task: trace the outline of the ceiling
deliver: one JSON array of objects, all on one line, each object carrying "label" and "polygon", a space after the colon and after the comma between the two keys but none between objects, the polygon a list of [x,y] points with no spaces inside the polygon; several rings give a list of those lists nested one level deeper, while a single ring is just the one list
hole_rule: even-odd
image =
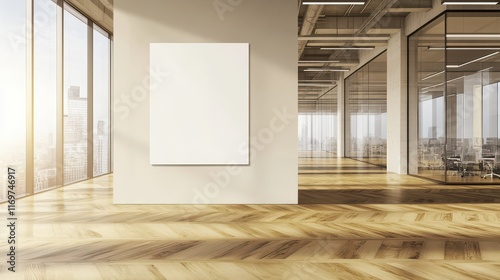
[{"label": "ceiling", "polygon": [[[415,33],[410,39],[410,45],[416,47],[416,55],[412,58],[418,60],[416,70],[418,86],[421,90],[420,100],[442,97],[444,93],[452,95],[456,93],[463,93],[466,85],[478,84],[489,85],[500,82],[500,48],[498,36],[488,37],[488,34],[495,35],[500,33],[500,19],[497,12],[470,13],[452,12],[446,15],[446,25],[444,16],[438,18],[433,22]],[[475,37],[468,37],[463,34],[477,35]],[[448,36],[462,34],[456,37]],[[444,35],[446,27],[447,36]]]},{"label": "ceiling", "polygon": [[[298,17],[298,56],[299,100],[309,100],[318,98],[324,92],[334,87],[341,76],[338,71],[307,71],[312,69],[325,68],[344,71],[349,70],[359,64],[360,52],[365,51],[355,48],[363,48],[385,47],[391,35],[397,33],[404,25],[404,18],[411,12],[424,12],[432,9],[432,0],[365,0],[365,5],[303,5],[304,0],[299,0]],[[353,49],[322,49],[322,48],[348,47]],[[331,87],[319,86],[318,83],[327,84]],[[310,82],[318,85],[308,86]]]},{"label": "ceiling", "polygon": [[[365,5],[304,5],[305,0],[298,0],[298,63],[299,101],[306,101],[310,102],[330,95],[324,95],[334,89],[343,72],[333,71],[303,71],[310,70],[322,69],[349,71],[359,65],[360,52],[367,52],[358,48],[386,47],[391,35],[397,33],[404,25],[405,17],[412,12],[425,12],[432,9],[433,0],[358,0],[365,1]],[[102,27],[111,32],[113,31],[113,0],[66,0],[89,16]],[[500,28],[500,20],[496,18],[478,18],[476,23],[465,24],[458,19],[455,25],[462,32],[487,32],[492,28]],[[340,47],[352,49],[321,49],[324,48],[338,48]],[[475,41],[475,43],[488,44],[488,42],[481,42]],[[326,0],[316,0],[317,3]],[[433,58],[436,62],[440,58]],[[436,39],[430,37],[431,41]],[[484,29],[479,30],[478,26]]]},{"label": "ceiling", "polygon": [[112,33],[113,29],[113,0],[66,0],[68,2],[89,17],[95,22],[103,28],[108,31]]},{"label": "ceiling", "polygon": [[[404,23],[404,17],[411,12],[427,11],[431,9],[431,0],[365,0],[365,5],[303,5],[304,0],[298,0],[298,20],[299,98],[313,99],[323,95],[340,77],[339,72],[318,72],[302,71],[307,68],[330,67],[349,69],[359,64],[359,50],[322,50],[321,47],[339,47],[343,46],[358,47],[370,47],[385,46],[391,34],[398,32]],[[113,31],[113,0],[66,0],[89,16],[102,27],[111,32]],[[332,60],[339,61],[334,63],[317,62]]]}]

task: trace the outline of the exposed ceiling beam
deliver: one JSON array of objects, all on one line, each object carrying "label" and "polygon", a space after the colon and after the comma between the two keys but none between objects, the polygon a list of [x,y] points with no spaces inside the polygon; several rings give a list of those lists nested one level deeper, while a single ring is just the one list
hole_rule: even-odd
[{"label": "exposed ceiling beam", "polygon": [[[382,0],[375,10],[363,23],[359,28],[354,35],[359,36],[366,35],[368,31],[380,21],[389,11],[389,9],[399,0]],[[338,57],[346,53],[346,50],[337,51],[331,54],[328,60],[334,60]],[[321,78],[325,73],[320,72],[316,74],[315,78]],[[345,47],[352,46],[352,42],[346,42]]]},{"label": "exposed ceiling beam", "polygon": [[389,8],[389,12],[400,12],[404,13],[417,12],[424,12],[428,11],[432,9],[432,0],[399,0],[399,1],[395,3],[392,7]]},{"label": "exposed ceiling beam", "polygon": [[101,3],[107,8],[112,11],[113,11],[113,0],[100,0]]},{"label": "exposed ceiling beam", "polygon": [[373,41],[385,41],[389,40],[391,36],[387,34],[374,34],[370,35],[357,36],[353,35],[327,35],[329,36],[321,35],[317,35],[299,36],[298,39],[299,41],[304,40],[313,40],[336,41],[364,41],[368,40]]},{"label": "exposed ceiling beam", "polygon": [[[341,62],[331,63],[327,63],[327,65],[340,66],[348,66],[350,67],[355,66],[359,64],[359,61],[353,61],[351,62]],[[318,67],[323,66],[326,64],[324,63],[300,63],[299,61],[299,67]]]},{"label": "exposed ceiling beam", "polygon": [[367,33],[369,29],[370,29],[379,23],[379,22],[385,15],[394,4],[400,0],[383,0],[375,10],[365,21],[355,34],[356,35],[363,35]]},{"label": "exposed ceiling beam", "polygon": [[[322,18],[321,22],[317,22],[317,29],[326,29],[351,30],[357,31],[359,27],[366,23],[367,20],[370,19],[370,16],[358,16],[356,17],[340,17],[342,18],[334,17],[326,17]],[[372,28],[380,28],[384,29],[389,28],[400,28],[404,25],[405,17],[388,16],[383,16],[378,22],[373,24]]]},{"label": "exposed ceiling beam", "polygon": [[[323,41],[319,42],[315,41],[317,42],[309,42],[306,47],[308,48],[327,47],[341,47],[345,45],[345,42],[336,42],[332,41],[324,42]],[[351,45],[354,46],[362,47],[365,46],[385,46],[387,45],[387,41],[363,41],[361,42],[355,42]]]},{"label": "exposed ceiling beam", "polygon": [[112,9],[107,8],[102,2],[104,0],[87,0],[83,1],[79,0],[66,0],[71,4],[72,4],[90,18],[97,23],[109,31],[113,32],[113,14]]},{"label": "exposed ceiling beam", "polygon": [[[322,5],[309,5],[308,4],[306,13],[303,20],[299,35],[302,36],[306,36],[311,35],[315,27],[317,21],[323,10],[324,6]],[[307,40],[301,40],[303,41],[299,41],[298,48],[298,58],[300,59],[305,47],[307,44]]]},{"label": "exposed ceiling beam", "polygon": [[[334,29],[330,28],[320,29],[316,28],[315,30],[315,34],[318,35],[336,34],[338,35],[349,34],[353,34],[357,31],[354,29]],[[385,28],[379,28],[375,27],[369,30],[368,30],[366,34],[395,34],[401,30],[401,28],[389,28],[383,27]]]},{"label": "exposed ceiling beam", "polygon": [[[345,34],[355,34],[365,23],[371,17],[345,17],[341,18],[333,17],[327,17],[321,20],[323,21],[317,23],[316,27],[315,34],[334,34],[338,35]],[[366,34],[393,34],[399,31],[404,25],[405,17],[399,17],[383,16],[382,18],[366,31]]]}]

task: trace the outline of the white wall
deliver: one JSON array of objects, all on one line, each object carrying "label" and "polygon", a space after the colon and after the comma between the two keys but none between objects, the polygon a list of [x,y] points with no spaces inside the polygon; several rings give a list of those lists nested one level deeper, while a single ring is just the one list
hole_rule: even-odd
[{"label": "white wall", "polygon": [[[176,204],[205,203],[218,204],[297,203],[298,196],[297,175],[297,89],[296,33],[297,19],[296,2],[287,0],[218,0],[214,1],[200,0],[115,0],[114,29],[114,108],[115,112],[114,141],[114,202],[121,204]],[[153,43],[197,43],[231,42],[250,43],[250,166],[152,166],[149,162],[149,88],[162,83],[168,83],[170,74],[159,69],[149,75],[149,45]],[[197,83],[194,75],[192,82]]]}]

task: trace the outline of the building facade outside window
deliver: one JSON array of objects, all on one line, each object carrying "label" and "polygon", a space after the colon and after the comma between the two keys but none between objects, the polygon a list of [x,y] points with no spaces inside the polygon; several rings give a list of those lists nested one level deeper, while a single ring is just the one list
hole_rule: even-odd
[{"label": "building facade outside window", "polygon": [[333,87],[322,94],[317,99],[309,100],[301,100],[299,103],[298,129],[299,157],[310,158],[326,158],[337,157],[337,95],[337,88]]},{"label": "building facade outside window", "polygon": [[[3,63],[0,67],[0,130],[2,134],[0,141],[0,169],[5,170],[9,167],[16,168],[16,196],[23,196],[111,172],[110,122],[111,118],[110,100],[111,96],[111,35],[66,3],[49,0],[34,0],[32,1],[3,1],[0,5],[0,55]],[[6,171],[0,175],[0,201],[6,200],[7,188]],[[33,28],[26,28],[31,23]],[[31,114],[33,121],[28,121]]]}]

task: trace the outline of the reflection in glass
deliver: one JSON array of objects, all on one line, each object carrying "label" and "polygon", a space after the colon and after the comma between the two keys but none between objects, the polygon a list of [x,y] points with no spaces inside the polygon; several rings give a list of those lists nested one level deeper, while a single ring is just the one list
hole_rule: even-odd
[{"label": "reflection in glass", "polygon": [[386,166],[387,136],[387,56],[385,52],[373,60],[345,79],[346,120],[345,149],[346,157],[355,159],[383,166]]},{"label": "reflection in glass", "polygon": [[0,122],[0,201],[6,199],[7,189],[7,167],[15,168],[17,181],[15,190],[17,197],[26,193],[26,72],[26,1],[0,1],[0,8]]},{"label": "reflection in glass", "polygon": [[65,10],[64,13],[64,116],[64,183],[66,184],[87,178],[87,65],[87,23],[83,21],[81,17],[75,17],[76,12]]},{"label": "reflection in glass", "polygon": [[[500,39],[487,35],[500,34],[500,13],[475,13],[449,12],[410,37],[409,53],[410,57],[410,101],[416,97],[416,102],[410,102],[410,116],[414,107],[418,113],[418,125],[410,123],[410,152],[415,149],[418,160],[410,158],[410,173],[444,182],[457,183],[495,183],[495,178],[490,174],[498,174],[500,167],[498,141],[499,137],[498,108],[498,85],[500,78],[498,65],[500,53],[494,49],[500,46]],[[460,34],[485,34],[485,38],[470,38]],[[411,145],[413,139],[417,139],[417,145]]]},{"label": "reflection in glass", "polygon": [[411,125],[418,125],[417,131],[410,130],[410,149],[416,150],[416,153],[410,153],[410,174],[418,175],[437,180],[444,181],[444,172],[435,170],[443,170],[446,163],[443,159],[445,147],[445,136],[446,132],[445,121],[445,88],[444,84],[445,78],[445,53],[444,49],[445,43],[444,15],[410,37],[409,46],[410,63],[409,67],[410,75],[410,103],[418,105],[410,110],[410,116],[415,113],[418,118],[410,117],[410,122],[416,122]]}]

